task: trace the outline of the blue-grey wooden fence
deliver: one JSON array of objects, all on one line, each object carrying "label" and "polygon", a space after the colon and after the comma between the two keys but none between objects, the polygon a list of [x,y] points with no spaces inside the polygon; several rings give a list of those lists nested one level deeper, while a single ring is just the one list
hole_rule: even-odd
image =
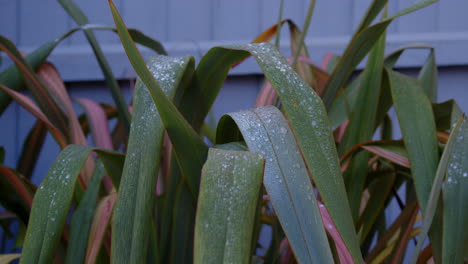
[{"label": "blue-grey wooden fence", "polygon": [[[128,26],[137,28],[154,38],[162,41],[169,53],[174,56],[191,55],[198,60],[211,47],[226,43],[246,43],[276,22],[280,0],[135,0],[129,1],[115,0],[118,7]],[[438,3],[419,12],[398,19],[389,27],[388,51],[409,43],[420,42],[436,47],[437,62],[441,66],[439,81],[440,90],[439,97],[440,101],[455,97],[464,111],[468,111],[468,42],[468,0],[443,0]],[[69,29],[76,26],[55,0],[0,0],[0,34],[10,38],[23,51],[30,51],[42,43],[58,37]],[[318,62],[327,51],[340,54],[371,0],[318,0],[307,40],[308,47],[313,59]],[[97,101],[112,103],[111,95],[104,87],[102,74],[83,35],[78,33],[60,45],[50,58],[59,70],[63,79],[67,81],[71,96],[92,98]],[[223,113],[252,106],[261,82],[260,71],[253,61],[247,61],[233,71],[214,106],[215,114],[217,118]],[[6,149],[6,165],[14,167],[22,148],[22,144],[35,119],[16,104],[12,104],[0,118],[0,145]],[[135,76],[114,33],[98,32],[97,36],[118,79],[125,79]],[[113,25],[107,1],[74,0],[88,16],[91,23]],[[42,151],[33,182],[38,183],[60,150],[49,136],[46,142],[47,146]],[[285,4],[284,17],[293,19],[298,25],[302,25],[309,0],[286,0]],[[413,67],[421,65],[428,53],[422,52],[412,52],[403,58],[399,67]],[[417,0],[390,0],[390,14]],[[282,52],[288,54],[287,30],[283,30]],[[122,83],[127,100],[131,97],[131,90],[128,84]],[[144,57],[152,54],[143,48]]]}]

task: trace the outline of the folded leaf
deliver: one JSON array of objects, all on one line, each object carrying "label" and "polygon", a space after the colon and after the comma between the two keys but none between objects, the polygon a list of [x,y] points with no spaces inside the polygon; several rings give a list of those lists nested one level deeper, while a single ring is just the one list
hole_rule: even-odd
[{"label": "folded leaf", "polygon": [[[333,260],[309,176],[307,170],[288,124],[278,109],[270,106],[248,111],[228,114],[222,118],[219,125],[217,143],[224,143],[244,139],[251,152],[258,152],[264,154],[266,159],[264,185],[280,222],[291,246],[299,262],[304,263],[331,263]],[[236,125],[242,135],[237,132]]]},{"label": "folded leaf", "polygon": [[229,151],[211,148],[209,152],[207,161],[203,168],[202,179],[196,219],[194,253],[194,263],[249,263],[251,259],[251,247],[256,207],[260,194],[264,162],[262,154],[239,151]]}]

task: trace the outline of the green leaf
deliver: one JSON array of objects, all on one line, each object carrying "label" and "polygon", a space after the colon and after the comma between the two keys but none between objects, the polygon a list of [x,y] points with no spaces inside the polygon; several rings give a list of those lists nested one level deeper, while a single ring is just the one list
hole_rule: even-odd
[{"label": "green leaf", "polygon": [[[452,262],[447,260],[459,260],[463,261],[463,255],[464,243],[459,243],[466,238],[466,221],[462,221],[467,218],[466,210],[460,210],[466,203],[466,195],[464,195],[463,189],[459,187],[459,183],[466,186],[466,181],[463,177],[463,173],[467,174],[465,170],[468,168],[464,162],[466,158],[468,150],[464,141],[464,137],[467,133],[467,121],[463,115],[457,123],[450,136],[446,145],[440,161],[428,201],[426,208],[423,208],[424,216],[424,220],[422,230],[415,250],[410,263],[416,263],[421,249],[426,238],[428,232],[433,222],[442,187],[442,181],[447,174],[445,186],[443,190],[444,198],[443,249],[443,263],[458,263],[459,261]],[[448,238],[445,231],[449,232],[450,238]],[[457,236],[461,240],[452,240]]]},{"label": "green leaf", "polygon": [[375,223],[378,219],[378,217],[385,209],[385,203],[389,197],[395,181],[395,172],[389,173],[383,173],[368,186],[370,197],[364,210],[360,216],[357,225],[359,232],[360,239],[361,245],[367,239],[370,232]]},{"label": "green leaf", "polygon": [[48,119],[65,135],[67,134],[68,126],[65,107],[63,103],[55,92],[43,83],[43,81],[36,75],[31,67],[24,59],[13,43],[0,35],[0,50],[4,51],[14,62],[21,72],[32,95],[38,104],[40,109],[44,112]]},{"label": "green leaf", "polygon": [[[84,32],[89,43],[100,66],[102,71],[105,78],[106,84],[110,90],[115,103],[119,113],[120,118],[129,132],[130,127],[130,123],[131,117],[128,111],[127,105],[116,80],[100,46],[94,34],[91,30],[86,29]],[[86,16],[76,4],[70,0],[58,0],[58,1],[69,15],[70,15],[77,24],[82,26],[89,23],[89,22]]]},{"label": "green leaf", "polygon": [[230,135],[224,132],[237,130],[236,124],[251,152],[258,152],[264,154],[266,159],[264,185],[269,196],[271,202],[291,246],[297,258],[300,263],[332,263],[333,259],[324,228],[309,176],[293,135],[286,120],[278,109],[272,106],[268,106],[253,110],[234,113],[225,116],[221,119],[218,129],[217,143],[222,143],[240,140],[240,136]]},{"label": "green leaf", "polygon": [[[147,209],[154,207],[154,192],[160,163],[162,143],[165,129],[157,109],[147,89],[141,80],[137,80],[133,117],[124,169],[122,177],[114,216],[113,229],[118,235],[112,237],[112,263],[132,263],[145,262],[149,236],[144,230],[150,228],[152,211]],[[174,97],[185,68],[194,62],[190,57],[180,58],[174,58],[163,56],[154,56],[148,62],[149,69],[160,84],[165,93],[170,98]]]},{"label": "green leaf", "polygon": [[45,178],[38,189],[34,198],[33,205],[23,248],[21,263],[51,263],[55,254],[55,249],[59,242],[61,234],[66,222],[70,205],[73,195],[74,188],[77,177],[91,150],[90,148],[84,146],[74,145],[70,145],[61,152],[49,170]]},{"label": "green leaf", "polygon": [[251,259],[251,246],[256,207],[262,181],[264,161],[260,154],[246,152],[221,150],[212,148],[209,152],[207,161],[203,168],[202,179],[196,219],[194,253],[194,263],[249,263]]},{"label": "green leaf", "polygon": [[[57,39],[45,43],[25,57],[25,61],[30,65],[33,70],[36,70],[47,58],[55,48],[59,44],[65,39],[77,32],[84,30],[109,30],[116,32],[115,28],[107,26],[95,25],[85,25],[80,27],[74,28],[67,32]],[[21,73],[15,65],[12,65],[2,72],[0,74],[0,83],[16,91],[21,90],[25,83]],[[166,54],[166,53],[159,42],[149,37],[136,29],[129,29],[129,33],[136,42],[149,48],[160,54]],[[11,101],[10,97],[0,90],[0,115],[4,111]]]},{"label": "green leaf", "polygon": [[[439,158],[435,122],[432,112],[432,108],[429,100],[422,89],[418,80],[396,72],[387,69],[386,72],[390,81],[392,97],[410,162],[413,179],[419,204],[424,214],[436,174]],[[433,251],[436,259],[440,258],[441,243],[441,230],[437,228],[433,228],[431,232],[431,242]],[[434,226],[439,226],[440,213],[436,215]]]},{"label": "green leaf", "polygon": [[[198,193],[200,171],[207,156],[207,147],[200,137],[190,125],[167,96],[146,66],[129,33],[113,2],[109,0],[109,3],[122,44],[133,67],[149,91],[158,111],[162,121],[168,133],[174,148],[177,160],[181,168],[182,173],[186,178],[190,188],[195,198]],[[196,100],[196,98],[191,99]]]},{"label": "green leaf", "polygon": [[[384,33],[372,49],[363,74],[360,79],[360,85],[355,105],[352,105],[350,117],[344,136],[338,148],[338,153],[341,155],[355,145],[372,139],[374,132],[376,117],[381,87],[384,54],[386,37]],[[353,219],[357,220],[359,213],[362,195],[366,179],[368,167],[367,165],[369,157],[368,152],[361,152],[351,162],[348,168],[343,175],[346,185]]]},{"label": "green leaf", "polygon": [[419,73],[418,78],[420,81],[423,89],[430,100],[433,103],[437,102],[438,83],[438,72],[436,63],[435,58],[435,54],[434,49],[430,49],[430,52],[427,59]]},{"label": "green leaf", "polygon": [[71,221],[70,232],[70,236],[65,264],[83,263],[85,259],[88,242],[89,232],[93,218],[101,180],[105,174],[104,165],[100,162],[96,162],[95,170],[84,195],[74,213]]},{"label": "green leaf", "polygon": [[454,128],[452,133],[453,143],[447,143],[445,151],[449,153],[448,167],[446,179],[446,184],[443,193],[444,210],[443,217],[443,236],[442,263],[462,263],[466,258],[464,259],[465,250],[468,242],[468,192],[466,191],[468,188],[468,121],[464,115],[461,122]]},{"label": "green leaf", "polygon": [[439,0],[422,0],[412,4],[408,7],[385,19],[371,26],[368,26],[377,15],[387,1],[375,0],[371,5],[367,13],[357,31],[356,31],[343,54],[342,58],[333,72],[327,85],[324,92],[323,97],[326,108],[329,109],[333,101],[338,90],[344,87],[349,78],[356,67],[362,60],[373,46],[375,42],[379,39],[391,22],[396,18],[415,11],[434,3]]},{"label": "green leaf", "polygon": [[194,201],[189,188],[188,187],[186,181],[182,180],[177,187],[173,211],[172,219],[173,219],[171,235],[170,262],[173,263],[191,263],[194,259],[194,243],[195,211]]},{"label": "green leaf", "polygon": [[285,114],[290,122],[291,126],[310,172],[317,187],[348,248],[357,262],[361,262],[361,255],[356,234],[352,223],[346,220],[351,218],[348,202],[340,169],[337,153],[324,106],[319,97],[297,74],[289,65],[285,59],[270,43],[236,45],[213,48],[208,53],[216,53],[222,58],[228,57],[225,67],[227,67],[251,54],[255,59],[278,94],[281,100]]},{"label": "green leaf", "polygon": [[452,129],[455,125],[461,116],[463,112],[458,105],[454,100],[449,100],[444,102],[432,105],[437,128],[438,131],[443,131]]},{"label": "green leaf", "polygon": [[328,112],[329,117],[331,125],[331,129],[334,130],[338,128],[344,121],[348,120],[351,113],[351,106],[355,106],[357,98],[359,93],[360,81],[362,73],[354,79],[334,101]]},{"label": "green leaf", "polygon": [[94,151],[99,157],[104,166],[108,176],[109,176],[114,186],[118,191],[119,188],[123,170],[125,158],[125,155],[121,153],[112,151],[105,149],[94,149]]}]

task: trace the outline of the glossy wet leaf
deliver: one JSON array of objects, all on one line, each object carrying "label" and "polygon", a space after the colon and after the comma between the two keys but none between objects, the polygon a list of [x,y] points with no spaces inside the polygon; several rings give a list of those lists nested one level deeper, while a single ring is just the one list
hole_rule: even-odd
[{"label": "glossy wet leaf", "polygon": [[[222,118],[219,125],[217,142],[222,143],[244,139],[250,151],[264,154],[266,159],[264,185],[280,222],[292,248],[299,262],[304,263],[314,262],[323,263],[332,262],[332,256],[327,240],[310,179],[307,170],[288,124],[279,110],[272,106],[247,111],[232,113]],[[236,125],[242,136],[236,133]]]},{"label": "glossy wet leaf", "polygon": [[[122,44],[133,67],[142,81],[148,89],[155,104],[164,125],[171,139],[177,159],[183,174],[187,179],[190,189],[195,197],[197,196],[199,184],[199,175],[207,154],[207,147],[200,137],[182,115],[164,92],[160,85],[154,78],[148,68],[146,67],[142,58],[126,28],[113,2],[109,0],[109,3]],[[198,98],[191,98],[195,100]]]},{"label": "glossy wet leaf", "polygon": [[[118,235],[112,236],[112,263],[143,262],[146,258],[146,248],[148,241],[148,235],[143,231],[150,227],[152,211],[147,209],[154,207],[154,192],[160,164],[162,143],[165,129],[159,113],[147,89],[141,80],[137,80],[136,93],[133,106],[133,118],[127,150],[127,156],[121,181],[114,216],[113,229]],[[174,58],[163,56],[156,56],[151,58],[147,64],[154,77],[160,84],[168,98],[174,98],[185,68],[192,62],[189,57],[181,58]]]},{"label": "glossy wet leaf", "polygon": [[338,229],[356,261],[361,258],[357,237],[351,223],[344,220],[350,217],[350,212],[335,146],[324,106],[320,98],[297,74],[288,64],[285,58],[269,43],[258,44],[236,45],[213,48],[208,52],[227,58],[226,65],[228,61],[233,63],[251,54],[255,59],[280,97],[285,114],[290,124],[314,181],[330,213],[335,220]]},{"label": "glossy wet leaf", "polygon": [[446,145],[446,150],[450,155],[447,166],[446,183],[443,192],[443,199],[444,205],[442,263],[460,263],[466,260],[466,251],[468,232],[468,194],[466,190],[468,189],[468,121],[464,115],[461,124],[454,128],[451,136],[454,141],[453,146]]},{"label": "glossy wet leaf", "polygon": [[74,188],[78,174],[89,154],[92,149],[82,146],[74,145],[70,145],[61,152],[49,170],[45,178],[42,182],[35,195],[30,219],[27,230],[22,252],[21,263],[51,263],[55,254],[55,249],[59,243],[60,237],[66,222],[70,205],[73,195]]},{"label": "glossy wet leaf", "polygon": [[194,253],[194,263],[249,263],[252,257],[251,246],[257,200],[259,197],[264,165],[264,158],[258,153],[253,153],[237,151],[230,151],[212,148],[209,152],[207,161],[203,169],[196,219]]},{"label": "glossy wet leaf", "polygon": [[71,220],[70,231],[70,236],[65,264],[78,264],[83,263],[85,259],[88,239],[97,199],[101,180],[105,173],[103,164],[97,161],[94,173],[81,200],[76,209]]}]

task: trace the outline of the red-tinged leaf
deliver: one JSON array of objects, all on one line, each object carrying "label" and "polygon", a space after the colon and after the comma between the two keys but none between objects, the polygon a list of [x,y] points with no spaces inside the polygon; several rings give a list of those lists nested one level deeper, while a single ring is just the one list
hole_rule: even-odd
[{"label": "red-tinged leaf", "polygon": [[351,264],[355,262],[354,261],[343,240],[340,234],[336,228],[334,222],[324,204],[320,203],[319,204],[319,208],[322,220],[325,226],[325,228],[327,232],[332,238],[335,244],[340,261],[340,263],[344,264],[349,263]]},{"label": "red-tinged leaf", "polygon": [[405,149],[402,141],[390,140],[379,140],[377,141],[370,141],[364,142],[354,146],[341,157],[341,161],[343,162],[347,160],[353,156],[362,149],[366,150],[380,157],[387,159],[392,162],[401,166],[408,168],[410,168],[410,164],[408,159],[408,155]]},{"label": "red-tinged leaf", "polygon": [[41,120],[37,120],[35,124],[29,133],[26,139],[23,144],[21,155],[17,163],[17,170],[27,178],[30,179],[31,177],[37,161],[45,139],[47,132],[47,127]]},{"label": "red-tinged leaf", "polygon": [[46,114],[52,124],[53,123],[64,134],[67,129],[67,121],[59,100],[58,101],[57,95],[46,86],[42,82],[34,72],[29,64],[24,59],[11,41],[1,36],[0,37],[0,50],[4,51],[13,61],[23,75],[26,82],[31,93],[36,100],[41,110]]},{"label": "red-tinged leaf", "polygon": [[[297,61],[301,63],[305,66],[307,66],[307,68],[303,68],[303,70],[308,70],[312,76],[312,77],[303,76],[299,70],[299,75],[320,95],[322,94],[325,87],[330,77],[330,75],[319,66],[317,65],[311,60],[307,57],[303,56],[299,56]],[[293,60],[292,56],[291,58],[288,58],[288,62],[292,65]],[[307,78],[313,78],[308,80]]]},{"label": "red-tinged leaf", "polygon": [[[90,234],[88,242],[88,248],[86,256],[86,263],[95,263],[98,254],[102,244],[107,229],[115,202],[117,197],[117,193],[112,193],[101,200],[99,204],[91,227]],[[113,234],[118,235],[119,234]]]},{"label": "red-tinged leaf", "polygon": [[11,212],[16,214],[23,222],[23,223],[27,224],[31,207],[32,208],[33,192],[26,183],[28,180],[10,168],[0,165],[0,202],[2,206]]},{"label": "red-tinged leaf", "polygon": [[405,207],[402,212],[398,217],[392,224],[385,233],[368,255],[366,256],[365,261],[367,263],[371,263],[380,253],[386,249],[388,245],[390,240],[394,237],[397,232],[401,232],[401,228],[407,226],[410,222],[414,214],[418,214],[418,206],[417,201],[413,201],[413,202]]},{"label": "red-tinged leaf", "polygon": [[362,146],[362,148],[374,154],[387,159],[397,164],[407,168],[410,168],[410,164],[408,158],[404,156],[403,156],[384,148],[376,146]]},{"label": "red-tinged leaf", "polygon": [[85,111],[88,120],[93,141],[96,146],[107,149],[113,149],[112,141],[107,120],[106,114],[101,106],[95,102],[89,99],[83,98],[77,98],[73,99],[82,106]]},{"label": "red-tinged leaf", "polygon": [[416,221],[417,216],[417,212],[415,212],[411,217],[403,232],[400,237],[396,247],[394,251],[393,257],[391,263],[394,264],[403,263],[403,261],[407,248],[408,243],[411,238],[411,234],[413,227],[413,226]]},{"label": "red-tinged leaf", "polygon": [[255,107],[260,107],[270,105],[275,105],[278,99],[278,96],[276,92],[272,87],[271,83],[267,80],[266,80],[257,96],[256,102],[255,103]]},{"label": "red-tinged leaf", "polygon": [[[70,98],[65,87],[64,83],[57,70],[52,64],[46,62],[38,68],[37,75],[45,85],[45,87],[48,87],[48,91],[55,95],[55,102],[63,111],[67,119],[67,125],[66,130],[62,132],[67,134],[69,144],[86,145],[88,144],[77,118]],[[92,175],[94,168],[94,161],[90,158],[88,158],[83,168],[80,178],[86,183],[88,183]],[[112,187],[111,181],[107,178],[105,185],[109,191]]]},{"label": "red-tinged leaf", "polygon": [[67,144],[66,138],[58,128],[53,125],[45,115],[30,98],[17,92],[10,89],[0,84],[0,89],[6,93],[14,99],[18,103],[37,118],[45,123],[51,133],[54,137],[61,148],[64,148]]}]

